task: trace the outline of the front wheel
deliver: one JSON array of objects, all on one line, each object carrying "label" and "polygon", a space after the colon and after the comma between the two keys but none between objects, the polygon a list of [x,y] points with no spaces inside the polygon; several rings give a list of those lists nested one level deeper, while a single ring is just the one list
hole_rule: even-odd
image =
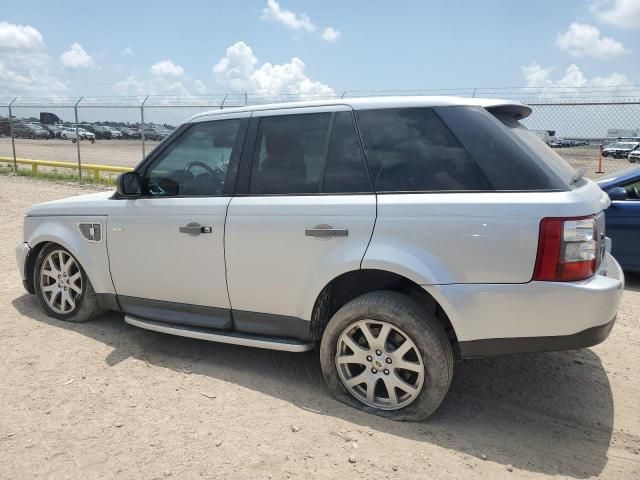
[{"label": "front wheel", "polygon": [[47,315],[62,320],[74,322],[83,322],[99,316],[102,312],[98,305],[96,295],[90,282],[80,264],[69,251],[56,244],[51,244],[42,249],[35,262],[33,278],[36,294],[41,305]]},{"label": "front wheel", "polygon": [[321,342],[320,357],[323,374],[329,389],[336,398],[344,403],[374,414],[401,421],[423,421],[433,414],[445,397],[451,383],[453,372],[453,351],[447,336],[434,314],[406,295],[389,291],[378,291],[362,295],[343,306],[333,317],[327,326]]}]

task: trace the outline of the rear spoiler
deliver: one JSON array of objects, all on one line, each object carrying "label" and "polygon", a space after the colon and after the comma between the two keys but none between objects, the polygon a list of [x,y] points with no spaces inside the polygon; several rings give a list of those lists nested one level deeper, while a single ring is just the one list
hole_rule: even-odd
[{"label": "rear spoiler", "polygon": [[521,120],[527,117],[532,113],[532,109],[528,106],[523,104],[517,103],[513,104],[503,103],[501,104],[486,106],[485,105],[485,109],[494,114],[498,113],[507,115],[517,120]]}]

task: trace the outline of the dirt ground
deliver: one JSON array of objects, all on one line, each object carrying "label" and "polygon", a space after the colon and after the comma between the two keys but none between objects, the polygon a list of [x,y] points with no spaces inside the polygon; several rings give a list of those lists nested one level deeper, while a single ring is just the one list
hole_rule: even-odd
[{"label": "dirt ground", "polygon": [[[82,141],[80,146],[82,163],[134,167],[139,163],[142,157],[141,140],[98,140],[93,144],[87,141]],[[16,139],[16,157],[21,158],[72,162],[77,163],[77,149],[75,144],[61,139],[42,140]],[[560,154],[576,168],[586,168],[586,178],[596,179],[602,175],[596,173],[598,167],[599,147],[595,145],[555,149],[556,153]],[[603,172],[608,173],[630,166],[628,160],[624,159],[603,158]],[[7,137],[0,137],[0,157],[12,157],[11,139]],[[159,143],[154,141],[146,141],[145,147],[147,154]]]},{"label": "dirt ground", "polygon": [[72,324],[50,319],[41,312],[34,297],[24,292],[15,264],[13,247],[22,240],[22,216],[30,204],[91,191],[74,186],[0,175],[0,266],[6,273],[0,283],[0,479],[57,478],[187,479],[194,478],[302,478],[503,479],[579,478],[640,479],[640,320],[640,276],[629,275],[617,323],[608,341],[586,350],[473,360],[458,363],[451,391],[438,412],[427,423],[397,423],[362,413],[332,400],[324,386],[316,352],[293,354],[203,342],[141,330],[123,323],[122,315],[113,313],[87,324]]}]

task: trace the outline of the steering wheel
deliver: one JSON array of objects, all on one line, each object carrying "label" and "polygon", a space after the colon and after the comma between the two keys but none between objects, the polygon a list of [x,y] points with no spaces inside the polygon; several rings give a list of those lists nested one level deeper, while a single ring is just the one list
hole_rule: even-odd
[{"label": "steering wheel", "polygon": [[195,161],[186,166],[184,172],[186,173],[190,173],[193,177],[193,175],[190,171],[192,167],[194,167],[198,166],[204,169],[210,174],[214,177],[216,175],[214,170],[211,167],[204,163],[200,161]]},{"label": "steering wheel", "polygon": [[632,191],[635,198],[636,199],[640,199],[640,193],[636,185],[633,185],[632,187]]}]

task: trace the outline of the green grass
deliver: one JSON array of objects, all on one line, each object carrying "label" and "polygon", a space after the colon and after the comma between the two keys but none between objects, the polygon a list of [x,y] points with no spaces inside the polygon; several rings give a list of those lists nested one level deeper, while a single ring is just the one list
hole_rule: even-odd
[{"label": "green grass", "polygon": [[[39,170],[35,173],[30,169],[22,168],[18,167],[17,175],[23,177],[28,177],[52,181],[55,182],[78,182],[78,177],[77,173],[70,173],[53,168],[45,171]],[[94,179],[93,172],[85,172],[82,177],[82,184],[92,185],[115,186],[115,179],[111,177],[101,175],[98,180]],[[6,164],[4,165],[0,165],[0,175],[7,175],[14,174],[14,172],[12,164]]]}]

